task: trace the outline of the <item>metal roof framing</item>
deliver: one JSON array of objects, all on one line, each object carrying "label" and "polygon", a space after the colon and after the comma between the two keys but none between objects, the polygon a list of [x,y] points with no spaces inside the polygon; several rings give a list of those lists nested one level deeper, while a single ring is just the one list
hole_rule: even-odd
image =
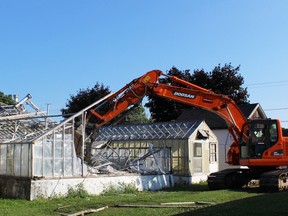
[{"label": "metal roof framing", "polygon": [[96,141],[107,140],[137,140],[160,139],[179,139],[188,138],[198,127],[202,121],[192,121],[188,122],[165,122],[161,123],[141,124],[130,125],[118,126],[109,126],[100,128],[99,134],[96,138]]},{"label": "metal roof framing", "polygon": [[[50,117],[45,117],[46,113],[40,110],[37,106],[33,104],[31,100],[29,100],[33,97],[29,94],[23,99],[14,105],[8,105],[1,103],[0,106],[0,144],[4,144],[11,143],[16,144],[29,143],[33,141],[36,137],[42,134],[46,131],[55,126],[56,122],[49,118]],[[30,106],[34,112],[29,112],[27,108],[24,105]]]}]

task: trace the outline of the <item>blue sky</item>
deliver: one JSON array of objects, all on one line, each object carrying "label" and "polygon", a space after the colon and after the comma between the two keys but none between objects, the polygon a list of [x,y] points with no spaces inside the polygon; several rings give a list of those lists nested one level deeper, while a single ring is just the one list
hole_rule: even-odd
[{"label": "blue sky", "polygon": [[241,64],[240,73],[244,78],[252,103],[260,103],[269,117],[282,119],[284,126],[288,127],[287,102],[285,95],[288,91],[288,70],[287,66],[288,54],[288,0],[181,0],[177,1],[167,0],[85,0],[81,1],[71,0],[24,0],[1,0],[0,5],[0,68],[1,80],[0,90],[6,94],[17,94],[21,100],[28,92],[33,95],[32,101],[42,109],[46,110],[46,104],[50,103],[50,112],[56,114],[64,107],[71,94],[76,94],[79,89],[92,88],[96,82],[102,83],[113,91],[117,90],[133,79],[153,69],[168,70],[173,66],[181,70],[188,69],[203,69],[210,72],[217,64],[231,63],[235,67]]}]

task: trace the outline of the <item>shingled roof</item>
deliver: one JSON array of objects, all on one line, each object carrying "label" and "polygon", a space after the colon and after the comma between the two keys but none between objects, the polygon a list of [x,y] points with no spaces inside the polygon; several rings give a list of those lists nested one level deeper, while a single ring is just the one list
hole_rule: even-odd
[{"label": "shingled roof", "polygon": [[[224,120],[216,114],[209,111],[194,107],[193,108],[185,110],[184,109],[182,113],[177,119],[177,121],[181,121],[196,120],[202,121],[204,120],[211,129],[223,129],[227,128],[227,126]],[[254,104],[247,104],[239,105],[239,107],[243,114],[247,119],[265,119],[267,118],[262,108],[261,108],[260,104],[256,103]]]}]

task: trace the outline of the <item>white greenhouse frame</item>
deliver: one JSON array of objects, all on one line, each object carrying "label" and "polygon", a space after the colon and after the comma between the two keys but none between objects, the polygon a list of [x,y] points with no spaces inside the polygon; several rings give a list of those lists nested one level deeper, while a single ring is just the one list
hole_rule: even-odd
[{"label": "white greenhouse frame", "polygon": [[24,99],[14,106],[8,106],[2,105],[0,111],[0,176],[6,176],[37,178],[70,177],[83,176],[87,174],[87,167],[84,161],[84,149],[85,145],[82,145],[81,155],[76,155],[74,144],[75,118],[80,118],[82,123],[80,126],[81,130],[82,143],[86,143],[85,125],[86,111],[96,106],[110,96],[112,92],[79,112],[68,118],[60,124],[53,124],[49,117],[48,125],[47,122],[48,117],[44,115],[38,108],[35,113],[31,113],[26,110],[23,105],[24,102],[31,104],[30,97]]}]

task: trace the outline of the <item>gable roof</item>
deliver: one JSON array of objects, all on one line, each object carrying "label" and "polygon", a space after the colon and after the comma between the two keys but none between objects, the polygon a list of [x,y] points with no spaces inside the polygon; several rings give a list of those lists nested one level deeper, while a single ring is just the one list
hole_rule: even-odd
[{"label": "gable roof", "polygon": [[239,105],[239,107],[242,112],[247,119],[266,119],[267,117],[264,111],[259,103],[256,103],[252,104],[247,104]]},{"label": "gable roof", "polygon": [[208,126],[212,129],[228,128],[225,122],[222,118],[215,114],[206,110],[198,108],[193,108],[191,109],[187,109],[183,110],[182,114],[177,118],[177,121],[189,120],[194,121],[192,120],[202,121],[204,120]]},{"label": "gable roof", "polygon": [[178,139],[189,138],[193,133],[200,125],[204,121],[197,121],[192,121],[178,122],[164,122],[144,124],[137,124],[117,126],[104,126],[99,129],[99,132],[96,138],[96,141],[109,140],[137,140],[160,139]]},{"label": "gable roof", "polygon": [[[204,120],[211,129],[222,129],[227,128],[227,124],[226,123],[221,117],[214,113],[200,108],[194,107],[190,109],[183,110],[182,114],[177,118],[177,121],[190,120],[195,120],[202,121]],[[256,103],[254,104],[247,104],[239,105],[239,107],[245,117],[248,119],[258,118],[263,119],[267,118],[263,110],[260,105],[260,104]]]}]

